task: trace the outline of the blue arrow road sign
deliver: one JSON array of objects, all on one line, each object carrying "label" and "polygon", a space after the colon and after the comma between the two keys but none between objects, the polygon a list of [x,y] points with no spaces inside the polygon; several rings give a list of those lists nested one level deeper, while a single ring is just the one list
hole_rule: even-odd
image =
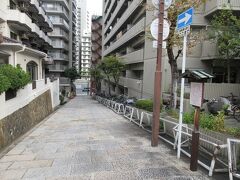
[{"label": "blue arrow road sign", "polygon": [[179,15],[177,21],[177,30],[180,30],[192,24],[194,9],[193,7],[184,12]]}]

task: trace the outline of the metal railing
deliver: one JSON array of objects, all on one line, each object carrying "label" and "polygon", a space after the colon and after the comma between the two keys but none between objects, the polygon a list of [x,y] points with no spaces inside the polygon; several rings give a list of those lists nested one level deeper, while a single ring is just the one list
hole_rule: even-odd
[{"label": "metal railing", "polygon": [[[233,166],[227,163],[220,158],[221,152],[228,150],[228,159],[230,155],[234,155],[234,153],[230,152],[229,148],[228,148],[230,140],[228,140],[228,144],[220,139],[215,138],[209,134],[200,131],[200,150],[211,158],[210,163],[205,162],[207,161],[198,160],[198,164],[209,171],[208,176],[212,176],[214,172],[229,172],[230,177],[234,176],[239,177],[239,174],[233,171]],[[147,127],[151,126],[152,114],[148,112],[130,106],[126,106],[120,103],[98,96],[96,96],[96,100],[100,103],[111,109],[115,112],[122,115],[131,122],[135,123],[135,124],[149,132],[151,132]],[[172,145],[175,150],[178,142],[178,123],[172,120],[165,118],[159,118],[160,122],[162,123],[162,127],[159,138]],[[183,139],[181,145],[181,152],[190,158],[192,156],[188,150],[191,146],[192,136],[193,129],[184,123],[182,131],[182,137]],[[216,162],[220,163],[222,167],[216,167]],[[171,136],[172,140],[168,137],[166,135]],[[238,142],[239,144],[240,140],[233,140]]]}]

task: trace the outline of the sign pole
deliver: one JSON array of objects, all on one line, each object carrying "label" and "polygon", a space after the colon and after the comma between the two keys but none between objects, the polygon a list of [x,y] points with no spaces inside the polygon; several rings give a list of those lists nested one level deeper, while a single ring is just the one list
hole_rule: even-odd
[{"label": "sign pole", "polygon": [[[178,160],[180,158],[181,150],[181,142],[182,130],[183,114],[184,97],[184,90],[185,82],[185,78],[182,78],[181,81],[181,90],[180,107],[179,118],[178,135],[178,147],[177,156]],[[182,74],[185,73],[186,60],[187,46],[187,36],[188,32],[186,31],[185,30],[184,35],[183,49],[183,53],[182,70]]]},{"label": "sign pole", "polygon": [[154,147],[158,146],[159,133],[159,129],[160,121],[159,123],[160,113],[160,109],[161,95],[161,91],[162,71],[162,48],[163,38],[163,34],[164,10],[164,0],[160,0],[159,3],[159,12],[158,19],[159,17],[158,32],[158,43],[156,69],[155,73],[154,92],[153,114],[152,131],[151,146]]}]

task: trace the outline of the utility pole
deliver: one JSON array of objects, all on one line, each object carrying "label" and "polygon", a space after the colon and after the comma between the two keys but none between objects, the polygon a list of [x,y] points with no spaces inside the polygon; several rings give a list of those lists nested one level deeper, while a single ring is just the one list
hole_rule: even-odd
[{"label": "utility pole", "polygon": [[158,37],[157,56],[156,69],[155,73],[154,92],[153,114],[152,131],[152,138],[151,143],[152,147],[154,147],[158,146],[159,127],[160,123],[159,120],[160,116],[160,112],[161,94],[162,74],[162,55],[163,37],[163,33],[164,9],[164,0],[159,0],[159,12],[158,19],[159,17],[158,32]]}]

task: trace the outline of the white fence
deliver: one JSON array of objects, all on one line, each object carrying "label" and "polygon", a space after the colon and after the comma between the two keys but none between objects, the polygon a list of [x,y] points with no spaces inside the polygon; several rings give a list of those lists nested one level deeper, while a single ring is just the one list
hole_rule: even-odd
[{"label": "white fence", "polygon": [[19,109],[25,106],[31,102],[33,100],[39,96],[44,93],[48,90],[52,91],[51,92],[52,107],[54,108],[59,105],[59,80],[52,82],[48,79],[46,85],[44,79],[42,79],[36,81],[36,88],[34,89],[32,88],[32,84],[29,84],[22,89],[18,90],[17,92],[17,96],[14,98],[6,101],[5,98],[5,93],[2,93],[0,96],[0,119],[2,119],[7,116],[13,113]]}]

